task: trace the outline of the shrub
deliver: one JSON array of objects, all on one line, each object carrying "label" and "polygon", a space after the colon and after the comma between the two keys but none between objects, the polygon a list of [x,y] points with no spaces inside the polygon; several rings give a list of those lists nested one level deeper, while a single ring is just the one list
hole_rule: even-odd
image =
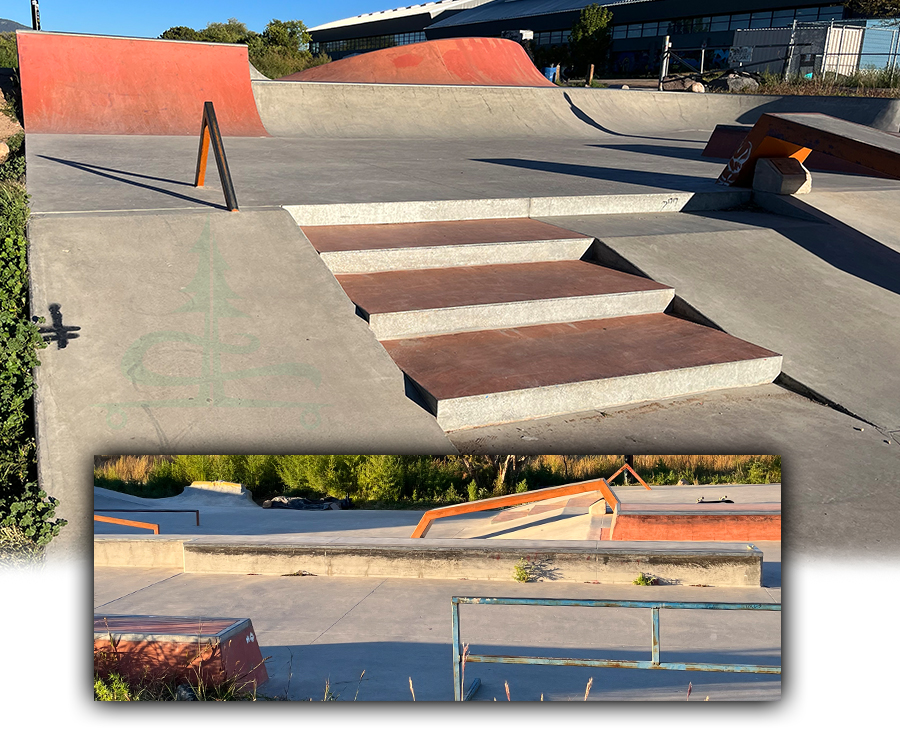
[{"label": "shrub", "polygon": [[0,68],[18,68],[18,63],[16,37],[15,32],[8,32],[0,33]]}]

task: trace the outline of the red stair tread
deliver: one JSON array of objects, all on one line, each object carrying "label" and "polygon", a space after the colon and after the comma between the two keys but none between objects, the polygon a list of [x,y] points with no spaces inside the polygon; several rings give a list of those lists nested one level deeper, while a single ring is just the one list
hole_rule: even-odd
[{"label": "red stair tread", "polygon": [[528,218],[514,219],[500,219],[367,225],[302,226],[301,229],[319,253],[361,250],[443,246],[564,239],[587,239],[584,235]]},{"label": "red stair tread", "polygon": [[778,356],[772,352],[719,331],[660,313],[654,314],[461,333],[386,341],[382,344],[399,367],[411,378],[438,400],[595,380],[729,362]]},{"label": "red stair tread", "polygon": [[505,264],[353,274],[340,274],[335,277],[352,301],[370,314],[537,300],[666,289],[666,286],[645,278],[620,272],[585,261],[563,261]]}]

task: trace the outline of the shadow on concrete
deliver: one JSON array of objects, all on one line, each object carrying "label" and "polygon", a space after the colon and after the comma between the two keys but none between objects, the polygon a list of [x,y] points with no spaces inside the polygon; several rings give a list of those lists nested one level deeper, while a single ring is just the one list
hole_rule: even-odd
[{"label": "shadow on concrete", "polygon": [[[270,679],[260,691],[270,697],[322,701],[326,682],[339,701],[411,701],[410,679],[418,701],[449,701],[453,700],[452,651],[450,643],[382,641],[343,643],[320,643],[261,648]],[[507,701],[504,683],[508,683],[512,701],[559,700],[583,700],[586,684],[593,677],[590,699],[612,700],[648,698],[686,700],[688,682],[693,683],[692,700],[751,699],[780,698],[780,676],[767,675],[602,668],[467,663],[464,685],[468,686],[476,676],[483,682],[475,701]],[[470,653],[565,658],[588,658],[630,660],[649,660],[649,642],[646,650],[565,648],[498,643],[487,644],[470,643]],[[779,665],[781,660],[776,649],[719,650],[715,651],[666,649],[663,640],[661,652],[663,661]],[[259,633],[260,641],[265,642],[265,633]]]},{"label": "shadow on concrete", "polygon": [[762,580],[761,585],[765,588],[780,588],[782,585],[782,571],[781,573],[782,564],[780,561],[776,562],[768,562],[764,560],[762,564]]},{"label": "shadow on concrete", "polygon": [[705,144],[705,140],[678,138],[630,134],[621,133],[610,129],[602,125],[591,117],[574,103],[570,95],[567,92],[564,97],[572,112],[579,120],[596,129],[608,134],[620,137],[625,137],[642,138],[652,140],[673,141],[692,142]]},{"label": "shadow on concrete", "polygon": [[128,175],[134,177],[185,186],[193,189],[193,184],[135,173],[127,172],[110,168],[37,154],[39,158],[57,163],[112,180],[180,199],[197,204],[227,211],[226,206],[195,198],[180,193],[128,179],[117,175]]},{"label": "shadow on concrete", "polygon": [[494,159],[475,159],[474,161],[491,164],[606,181],[616,183],[626,183],[667,190],[696,192],[707,191],[715,185],[715,178],[672,175],[617,168],[600,167],[577,164],[568,164],[525,159],[498,158]]},{"label": "shadow on concrete", "polygon": [[724,163],[728,160],[716,159],[702,156],[702,150],[698,147],[672,146],[652,144],[590,144],[590,147],[619,151],[660,156],[706,163]]},{"label": "shadow on concrete", "polygon": [[900,253],[841,222],[839,226],[780,228],[775,230],[787,239],[839,270],[896,294],[900,294]]}]

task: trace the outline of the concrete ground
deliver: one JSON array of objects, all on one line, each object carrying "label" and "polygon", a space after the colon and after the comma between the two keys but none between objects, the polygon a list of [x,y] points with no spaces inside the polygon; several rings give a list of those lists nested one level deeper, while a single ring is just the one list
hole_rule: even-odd
[{"label": "concrete ground", "polygon": [[[710,133],[700,130],[685,130],[653,135],[622,135],[598,128],[594,138],[448,138],[444,139],[326,138],[225,139],[225,144],[239,204],[242,209],[293,205],[597,195],[632,195],[679,191],[727,192],[713,183],[724,167],[723,161],[700,156]],[[214,169],[210,168],[205,188],[192,187],[197,145],[193,137],[66,135],[30,135],[26,146],[33,214],[225,208],[220,185]],[[892,193],[900,184],[863,176],[816,173],[815,190],[886,189]]]},{"label": "concrete ground", "polygon": [[[251,617],[270,678],[260,692],[275,698],[322,700],[327,683],[341,701],[411,701],[410,678],[418,701],[452,701],[450,599],[452,595],[780,603],[780,579],[760,589],[612,586],[584,584],[526,584],[491,582],[265,576],[192,575],[169,569],[97,568],[94,574],[94,614],[137,614]],[[593,678],[591,700],[684,700],[691,681],[693,700],[779,700],[782,690],[779,676],[471,664],[466,668],[466,685],[477,676],[483,681],[475,700],[506,700],[505,681],[513,701],[583,700],[587,680]],[[473,653],[637,659],[649,658],[649,615],[646,611],[461,605],[461,637]],[[779,664],[781,660],[781,613],[665,611],[659,617],[662,660]]]},{"label": "concrete ground", "polygon": [[[578,196],[628,197],[615,210],[664,211],[672,197],[696,191],[726,195],[714,182],[723,164],[700,155],[713,122],[752,122],[764,99],[604,92],[591,110],[583,93],[572,94],[564,111],[541,110],[530,121],[522,114],[508,137],[485,137],[491,126],[448,131],[437,108],[427,125],[443,137],[296,137],[225,140],[242,213],[226,213],[213,169],[205,189],[191,188],[197,141],[192,137],[35,135],[28,138],[28,183],[34,214],[30,227],[33,313],[49,319],[49,305],[59,304],[65,326],[79,326],[79,337],[41,352],[37,404],[41,479],[70,523],[55,546],[59,553],[89,556],[91,487],[86,468],[94,454],[193,452],[375,452],[444,453],[453,451],[783,453],[788,542],[804,553],[895,554],[900,533],[897,487],[896,337],[895,238],[889,222],[865,217],[888,214],[900,198],[900,183],[849,175],[815,174],[813,198],[858,234],[842,230],[855,246],[839,248],[833,228],[735,215],[732,231],[681,231],[660,212],[660,232],[628,230],[616,238],[614,250],[660,282],[673,284],[680,299],[730,332],[785,355],[785,374],[855,415],[856,419],[774,386],[594,413],[444,433],[430,414],[410,399],[402,376],[282,206]],[[197,285],[200,271],[210,274],[227,305],[203,308]],[[636,107],[605,121],[601,114],[614,97]],[[674,107],[668,129],[648,101]],[[201,248],[208,221],[218,257]],[[475,122],[481,109],[460,110],[461,123]],[[676,216],[686,222],[725,222],[729,219]],[[595,235],[607,235],[609,223],[598,219]],[[218,327],[213,335],[204,320],[214,313]],[[309,96],[325,96],[326,88],[309,86]],[[560,222],[586,225],[585,220],[558,216]],[[693,118],[686,101],[707,114]],[[719,118],[715,106],[732,108]]]}]

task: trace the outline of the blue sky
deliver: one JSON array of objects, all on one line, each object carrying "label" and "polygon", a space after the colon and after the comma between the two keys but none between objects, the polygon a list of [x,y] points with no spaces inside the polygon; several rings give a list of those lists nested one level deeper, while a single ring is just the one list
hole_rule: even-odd
[{"label": "blue sky", "polygon": [[[147,37],[156,37],[166,29],[177,25],[201,28],[213,21],[225,21],[231,17],[237,18],[254,31],[262,31],[270,19],[301,20],[309,27],[355,15],[402,6],[404,0],[331,0],[318,2],[274,0],[259,2],[248,0],[153,0],[146,2],[99,0],[40,0],[41,23],[44,30]],[[1,0],[0,16],[31,26],[30,0]],[[415,0],[407,0],[405,4],[412,4]]]}]

